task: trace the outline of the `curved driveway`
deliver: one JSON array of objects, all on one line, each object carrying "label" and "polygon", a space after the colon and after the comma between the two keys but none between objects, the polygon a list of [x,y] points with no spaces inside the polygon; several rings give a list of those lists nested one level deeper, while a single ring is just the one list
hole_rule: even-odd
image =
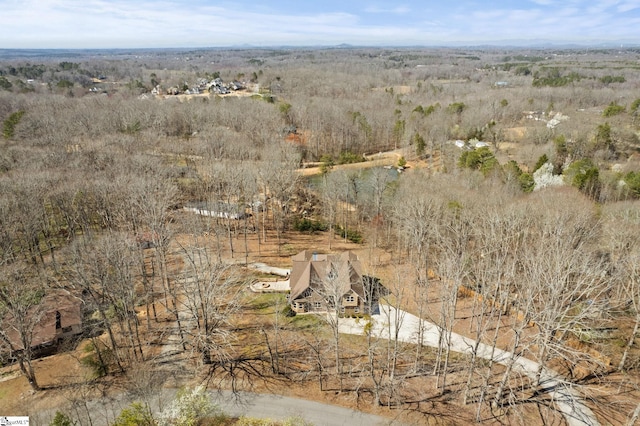
[{"label": "curved driveway", "polygon": [[[551,370],[544,368],[541,375],[541,380],[547,393],[552,396],[557,408],[561,412],[569,426],[598,426],[599,422],[593,412],[584,404],[580,395],[559,375]],[[373,323],[373,331],[379,338],[389,339],[390,318],[401,318],[400,329],[397,334],[400,341],[416,344],[419,334],[420,327],[422,327],[423,333],[422,345],[438,348],[439,342],[439,330],[434,324],[420,319],[414,315],[394,308],[387,305],[380,305],[380,314],[372,315]],[[478,345],[477,356],[484,359],[490,359],[499,364],[506,365],[512,354],[482,343]],[[535,380],[539,367],[539,363],[520,357],[514,361],[513,369]],[[475,344],[474,340],[452,332],[450,345],[451,350],[462,353],[470,353]],[[344,318],[340,323],[340,332],[348,334],[363,334],[364,321],[357,322],[353,319]],[[392,324],[391,333],[395,335],[395,330]]]}]

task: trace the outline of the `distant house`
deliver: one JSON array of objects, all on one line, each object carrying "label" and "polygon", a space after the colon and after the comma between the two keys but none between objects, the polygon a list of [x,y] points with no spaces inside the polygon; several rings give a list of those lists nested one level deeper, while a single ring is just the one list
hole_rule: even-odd
[{"label": "distant house", "polygon": [[[82,321],[82,300],[65,290],[55,289],[48,292],[43,298],[40,304],[32,308],[29,313],[38,319],[33,328],[31,339],[31,349],[38,355],[43,355],[56,348],[58,344],[66,339],[79,335],[83,332]],[[2,320],[3,331],[9,342],[9,347],[3,342],[2,352],[15,352],[25,350],[19,333],[16,319],[8,315]]]},{"label": "distant house", "polygon": [[386,290],[376,278],[363,275],[361,263],[356,255],[351,252],[345,252],[338,254],[319,254],[309,251],[303,251],[292,257],[293,263],[290,278],[291,292],[289,298],[292,310],[297,313],[314,312],[326,312],[335,309],[337,305],[342,314],[367,314],[377,310],[379,297],[386,294]]},{"label": "distant house", "polygon": [[233,81],[229,86],[230,89],[236,91],[245,89],[245,85],[238,81]]},{"label": "distant house", "polygon": [[544,111],[523,111],[523,116],[528,119],[532,120],[539,121],[543,120],[546,121],[546,112]]},{"label": "distant house", "polygon": [[240,220],[248,217],[245,207],[237,204],[224,202],[217,202],[215,203],[196,203],[189,206],[186,206],[182,209],[195,213],[199,215],[213,217]]},{"label": "distant house", "polygon": [[485,147],[489,147],[490,145],[489,143],[475,139],[472,139],[468,141],[458,140],[456,140],[453,142],[455,146],[461,149],[466,150],[471,150],[480,148]]},{"label": "distant house", "polygon": [[225,86],[221,83],[214,83],[209,86],[209,93],[220,94],[222,95],[230,93],[230,90]]},{"label": "distant house", "polygon": [[213,80],[206,84],[206,89],[211,93],[221,94],[221,90],[223,89],[227,90],[225,87],[221,78],[217,78]]},{"label": "distant house", "polygon": [[460,140],[455,140],[454,142],[455,146],[461,149],[467,148],[465,147],[467,146],[465,142],[466,141]]},{"label": "distant house", "polygon": [[208,83],[207,79],[203,78],[199,78],[197,81],[198,88],[201,90],[207,89],[207,85]]}]

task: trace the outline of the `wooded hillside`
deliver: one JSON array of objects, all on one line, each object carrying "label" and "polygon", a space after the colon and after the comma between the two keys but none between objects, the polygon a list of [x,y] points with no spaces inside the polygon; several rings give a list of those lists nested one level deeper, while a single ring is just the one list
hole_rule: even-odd
[{"label": "wooded hillside", "polygon": [[[168,381],[167,358],[180,371],[172,385],[201,381],[211,388],[281,392],[312,387],[321,398],[421,424],[445,424],[565,422],[543,379],[547,370],[557,372],[604,424],[633,424],[639,415],[640,239],[640,50],[409,49],[339,48],[116,52],[66,58],[0,59],[0,349],[7,371],[18,368],[37,394],[66,395],[56,408],[81,424],[89,424],[91,413],[80,409],[95,384],[132,393],[138,372],[147,372],[155,390]],[[347,336],[338,333],[338,324],[313,315],[292,316],[285,295],[257,295],[247,292],[248,283],[268,278],[245,267],[256,261],[290,268],[290,256],[304,249],[321,252],[358,251],[368,275],[378,277],[391,294],[383,302],[434,323],[440,332],[437,349],[369,335]],[[42,301],[56,288],[82,300],[82,331],[44,345],[31,343],[43,317],[56,318]],[[453,331],[513,355],[501,364],[480,358],[476,347],[463,355],[450,349]],[[52,379],[35,360],[42,354],[75,354],[74,376]],[[34,416],[29,407],[0,392],[0,408]],[[540,373],[531,378],[516,369],[520,358],[537,362]],[[135,398],[147,405],[153,395],[140,393]],[[399,327],[402,318],[386,318]]]}]

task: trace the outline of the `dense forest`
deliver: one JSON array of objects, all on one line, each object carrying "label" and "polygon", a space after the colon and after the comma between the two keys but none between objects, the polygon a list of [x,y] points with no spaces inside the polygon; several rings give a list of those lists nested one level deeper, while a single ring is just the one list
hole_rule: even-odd
[{"label": "dense forest", "polygon": [[[65,395],[53,411],[59,424],[93,424],[87,401],[115,391],[134,395],[135,403],[107,424],[169,424],[149,408],[161,386],[203,383],[206,387],[281,393],[290,388],[316,389],[317,397],[414,424],[589,424],[634,424],[640,416],[640,238],[640,49],[442,49],[329,48],[100,51],[50,56],[0,56],[0,352],[6,371],[18,369],[21,375],[5,383],[29,382],[31,397]],[[390,293],[383,302],[434,323],[440,336],[436,349],[399,341],[398,336],[341,335],[337,322],[317,315],[293,315],[283,294],[250,294],[246,285],[264,277],[246,266],[258,261],[290,268],[290,256],[303,249],[358,252],[369,275],[378,276]],[[50,310],[45,302],[54,290],[82,300],[82,331],[56,345],[52,359],[73,353],[75,375],[52,381],[37,358],[42,355],[35,332]],[[549,371],[554,371],[554,386],[570,389],[594,414],[585,423],[571,423],[548,385]],[[450,348],[453,331],[511,355],[507,359],[483,358],[477,345],[463,354]],[[21,415],[37,415],[0,390],[0,406]],[[538,373],[528,377],[519,368],[523,359],[537,362]],[[193,214],[189,209],[205,207],[218,217]],[[399,328],[403,318],[386,318]],[[365,314],[356,321],[373,321]]]}]

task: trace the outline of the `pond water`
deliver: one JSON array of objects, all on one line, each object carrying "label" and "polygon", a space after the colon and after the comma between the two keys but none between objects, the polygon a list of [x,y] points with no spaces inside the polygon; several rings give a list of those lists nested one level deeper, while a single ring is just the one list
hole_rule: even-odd
[{"label": "pond water", "polygon": [[[361,194],[370,192],[380,185],[390,185],[397,181],[401,173],[394,167],[390,168],[386,167],[374,167],[358,170],[337,170],[331,171],[325,175],[318,175],[308,176],[304,178],[306,185],[315,192],[323,190],[325,178],[329,187],[338,188],[335,196],[343,201],[353,202],[355,191]],[[345,195],[347,192],[345,185],[349,186],[347,199],[345,201]]]}]

